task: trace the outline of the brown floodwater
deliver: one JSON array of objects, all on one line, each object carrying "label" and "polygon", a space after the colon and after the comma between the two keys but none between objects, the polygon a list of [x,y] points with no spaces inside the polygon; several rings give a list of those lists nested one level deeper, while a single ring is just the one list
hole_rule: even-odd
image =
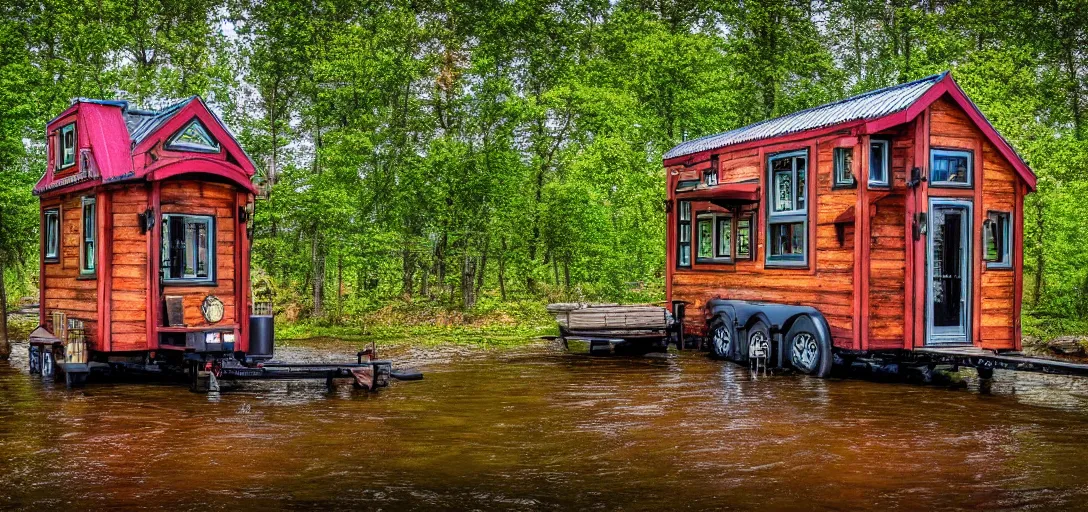
[{"label": "brown floodwater", "polygon": [[[328,393],[323,382],[254,382],[224,394],[195,394],[180,386],[156,384],[97,384],[75,391],[31,377],[26,371],[25,345],[16,345],[16,359],[0,365],[0,508],[60,509],[141,508],[178,510],[355,508],[362,509],[502,510],[725,509],[866,510],[962,509],[1088,509],[1088,379],[997,372],[993,394],[916,385],[787,376],[753,377],[747,369],[690,352],[659,358],[599,358],[565,353],[547,344],[499,350],[400,350],[386,354],[425,371],[423,382],[399,382],[373,395],[344,388]],[[283,359],[325,358],[332,349],[295,349],[280,354]]]}]

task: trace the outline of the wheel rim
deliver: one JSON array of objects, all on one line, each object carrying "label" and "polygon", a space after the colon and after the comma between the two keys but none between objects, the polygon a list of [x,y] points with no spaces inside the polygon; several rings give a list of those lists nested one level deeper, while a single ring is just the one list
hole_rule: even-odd
[{"label": "wheel rim", "polygon": [[769,357],[769,340],[766,333],[762,331],[755,331],[750,335],[749,344],[749,357]]},{"label": "wheel rim", "polygon": [[792,354],[791,359],[793,364],[798,368],[804,371],[809,372],[814,371],[819,360],[820,351],[818,343],[812,334],[805,332],[801,332],[794,336],[792,343]]},{"label": "wheel rim", "polygon": [[729,355],[731,347],[731,336],[725,326],[719,326],[714,332],[713,341],[716,351],[719,356],[725,356]]}]

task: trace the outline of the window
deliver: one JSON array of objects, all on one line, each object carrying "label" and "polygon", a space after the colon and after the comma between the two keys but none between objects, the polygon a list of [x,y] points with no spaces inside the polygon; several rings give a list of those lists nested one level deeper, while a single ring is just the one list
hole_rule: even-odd
[{"label": "window", "polygon": [[718,173],[714,170],[708,170],[704,172],[704,181],[705,185],[710,186],[714,186],[718,184]]},{"label": "window", "polygon": [[689,201],[678,201],[678,240],[677,265],[680,267],[690,267],[691,263],[691,205]]},{"label": "window", "polygon": [[987,263],[987,268],[1012,268],[1011,247],[1012,230],[1011,219],[1011,213],[990,211],[984,223],[983,240],[984,249],[983,253],[984,259]]},{"label": "window", "polygon": [[736,243],[736,259],[741,260],[750,260],[752,257],[751,244],[753,229],[753,217],[749,216],[746,218],[741,218],[737,220]]},{"label": "window", "polygon": [[220,152],[220,146],[208,133],[202,123],[198,120],[194,119],[181,130],[171,137],[166,144],[166,149],[183,151],[187,151],[209,153],[216,153]]},{"label": "window", "polygon": [[165,214],[162,223],[162,271],[164,281],[175,282],[214,282],[214,242],[215,228],[213,216]]},{"label": "window", "polygon": [[870,140],[869,170],[869,176],[868,180],[870,186],[889,186],[889,142],[885,140]]},{"label": "window", "polygon": [[697,244],[697,261],[715,263],[729,262],[732,258],[732,245],[733,231],[732,216],[727,214],[714,214],[709,213],[698,215],[696,224]]},{"label": "window", "polygon": [[81,264],[80,270],[82,274],[93,274],[95,271],[96,256],[95,252],[96,246],[96,203],[94,197],[84,197],[82,200],[82,221]]},{"label": "window", "polygon": [[716,222],[716,241],[715,258],[731,258],[732,254],[733,224],[731,216],[718,216]]},{"label": "window", "polygon": [[931,149],[930,175],[929,179],[931,186],[970,187],[972,170],[972,153],[967,151]]},{"label": "window", "polygon": [[697,219],[697,234],[698,238],[697,249],[697,259],[701,260],[713,258],[714,250],[714,218],[712,215],[706,216],[700,215]]},{"label": "window", "polygon": [[853,148],[835,148],[833,152],[834,164],[834,187],[838,188],[855,186],[856,182],[852,171]]},{"label": "window", "polygon": [[55,262],[59,260],[59,224],[60,210],[57,208],[52,208],[44,211],[43,240],[44,238],[44,257],[46,262]]},{"label": "window", "polygon": [[807,264],[806,254],[808,213],[806,207],[806,198],[807,150],[770,156],[768,164],[773,196],[769,210],[768,225],[767,263],[775,265],[803,266]]},{"label": "window", "polygon": [[76,162],[76,136],[75,123],[70,123],[60,128],[56,144],[57,150],[57,169],[64,169],[73,166]]}]

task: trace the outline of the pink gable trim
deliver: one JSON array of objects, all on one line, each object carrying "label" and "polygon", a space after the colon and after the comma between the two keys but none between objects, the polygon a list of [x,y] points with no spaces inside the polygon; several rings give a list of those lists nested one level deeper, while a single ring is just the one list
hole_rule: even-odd
[{"label": "pink gable trim", "polygon": [[[133,155],[142,155],[164,142],[168,138],[183,128],[195,118],[199,119],[207,129],[208,133],[220,144],[222,151],[216,154],[199,153],[201,159],[225,159],[228,153],[232,156],[247,179],[255,174],[255,166],[234,138],[221,122],[199,97],[195,98],[179,110],[172,118],[146,137],[133,151]],[[193,153],[163,150],[163,156],[168,155],[187,158],[198,153]]]},{"label": "pink gable trim", "polygon": [[218,176],[236,184],[255,194],[257,191],[244,169],[223,159],[204,157],[186,157],[151,168],[147,170],[146,178],[150,181],[161,181],[178,175],[195,173]]},{"label": "pink gable trim", "polygon": [[949,73],[946,78],[936,84],[906,110],[867,122],[865,130],[869,133],[875,133],[912,120],[928,108],[938,99],[947,94],[967,115],[988,140],[996,147],[998,151],[1013,167],[1031,191],[1036,190],[1037,178],[1026,162],[1015,151],[1005,138],[1000,135],[972,101],[968,98]]}]

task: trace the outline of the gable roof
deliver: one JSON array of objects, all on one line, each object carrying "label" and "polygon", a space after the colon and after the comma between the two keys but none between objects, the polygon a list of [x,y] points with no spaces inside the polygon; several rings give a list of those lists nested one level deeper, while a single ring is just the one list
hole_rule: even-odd
[{"label": "gable roof", "polygon": [[952,78],[950,72],[945,72],[902,84],[871,91],[834,102],[748,125],[744,127],[683,142],[666,152],[663,158],[667,165],[673,160],[703,152],[749,142],[773,139],[846,124],[862,123],[866,125],[863,133],[874,133],[911,120],[944,94],[948,94],[968,115],[988,139],[1011,164],[1033,191],[1037,179],[1026,163],[993,127],[973,102],[969,100]]},{"label": "gable roof", "polygon": [[[47,130],[53,130],[58,122],[76,115],[78,144],[81,161],[76,163],[81,167],[76,173],[56,179],[54,165],[48,165],[46,171],[33,190],[35,194],[79,184],[81,188],[99,181],[103,183],[141,179],[155,180],[168,175],[142,156],[158,139],[155,135],[167,128],[177,130],[179,123],[188,123],[197,118],[203,119],[203,126],[217,133],[222,155],[215,162],[207,155],[185,156],[189,159],[199,157],[209,161],[193,167],[228,178],[252,192],[256,190],[250,179],[255,173],[256,167],[229,130],[197,95],[175,102],[160,110],[130,109],[128,101],[79,98],[59,116],[47,124]],[[158,162],[159,168],[172,162],[168,159]],[[169,175],[176,175],[184,171],[173,169]],[[220,172],[214,170],[215,166],[227,168]],[[83,167],[96,171],[84,173]]]}]

